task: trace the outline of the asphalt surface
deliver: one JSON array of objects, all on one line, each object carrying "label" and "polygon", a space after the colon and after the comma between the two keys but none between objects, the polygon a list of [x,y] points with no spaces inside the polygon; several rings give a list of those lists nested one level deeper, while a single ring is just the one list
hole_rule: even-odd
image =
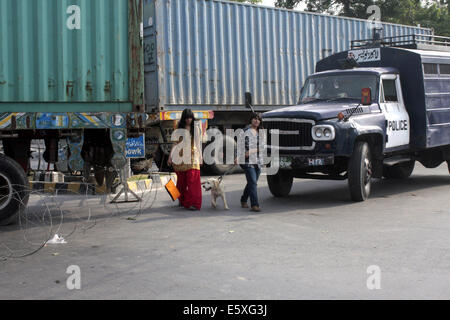
[{"label": "asphalt surface", "polygon": [[[259,190],[262,212],[255,214],[239,207],[239,198],[246,181],[242,174],[225,177],[230,211],[210,209],[210,195],[204,195],[204,209],[200,212],[185,211],[172,203],[164,190],[147,194],[143,204],[109,205],[100,203],[99,198],[65,197],[56,198],[32,196],[30,212],[22,225],[0,229],[0,258],[0,277],[0,299],[307,299],[450,299],[450,214],[449,205],[450,177],[446,164],[436,169],[426,169],[418,164],[412,178],[402,181],[376,181],[371,199],[363,203],[351,203],[346,181],[323,181],[297,180],[289,197],[278,200],[270,195],[265,177],[261,177]],[[72,265],[79,265],[81,273],[81,290],[68,290],[66,269]],[[380,271],[380,289],[369,290],[367,286],[367,267],[376,265]],[[67,244],[47,245],[28,257],[10,258],[28,254],[39,248],[47,236],[56,233],[65,236]]]}]

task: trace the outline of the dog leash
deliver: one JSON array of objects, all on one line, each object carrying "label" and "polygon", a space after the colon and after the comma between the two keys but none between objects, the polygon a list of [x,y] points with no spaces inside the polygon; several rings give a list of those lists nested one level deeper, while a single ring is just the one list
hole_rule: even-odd
[{"label": "dog leash", "polygon": [[229,169],[222,175],[218,178],[219,183],[222,182],[223,178],[227,175],[233,170],[235,169],[236,165],[235,165]]}]

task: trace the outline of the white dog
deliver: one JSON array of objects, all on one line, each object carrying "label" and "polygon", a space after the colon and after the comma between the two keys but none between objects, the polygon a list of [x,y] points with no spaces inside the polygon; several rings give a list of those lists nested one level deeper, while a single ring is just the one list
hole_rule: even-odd
[{"label": "white dog", "polygon": [[208,179],[206,182],[202,183],[202,185],[205,191],[211,191],[211,203],[213,208],[217,208],[217,198],[221,197],[224,203],[224,206],[225,210],[229,210],[229,208],[226,199],[225,190],[222,177],[218,178],[218,179],[214,178]]}]

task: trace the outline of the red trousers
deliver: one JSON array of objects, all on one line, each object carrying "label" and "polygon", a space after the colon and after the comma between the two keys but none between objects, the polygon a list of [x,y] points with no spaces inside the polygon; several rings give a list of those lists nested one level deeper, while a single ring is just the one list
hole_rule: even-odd
[{"label": "red trousers", "polygon": [[201,210],[202,202],[202,195],[200,174],[200,170],[187,170],[189,171],[176,172],[177,176],[177,187],[181,194],[181,196],[179,199],[181,205],[187,209],[191,207],[195,207],[196,209]]}]

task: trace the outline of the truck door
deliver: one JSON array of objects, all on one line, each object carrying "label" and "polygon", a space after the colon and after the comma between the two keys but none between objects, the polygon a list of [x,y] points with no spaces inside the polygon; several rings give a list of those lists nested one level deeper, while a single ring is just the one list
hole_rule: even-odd
[{"label": "truck door", "polygon": [[380,107],[386,118],[386,149],[395,149],[405,147],[406,149],[409,145],[410,139],[410,120],[403,99],[399,75],[384,75],[381,77],[380,94]]}]

